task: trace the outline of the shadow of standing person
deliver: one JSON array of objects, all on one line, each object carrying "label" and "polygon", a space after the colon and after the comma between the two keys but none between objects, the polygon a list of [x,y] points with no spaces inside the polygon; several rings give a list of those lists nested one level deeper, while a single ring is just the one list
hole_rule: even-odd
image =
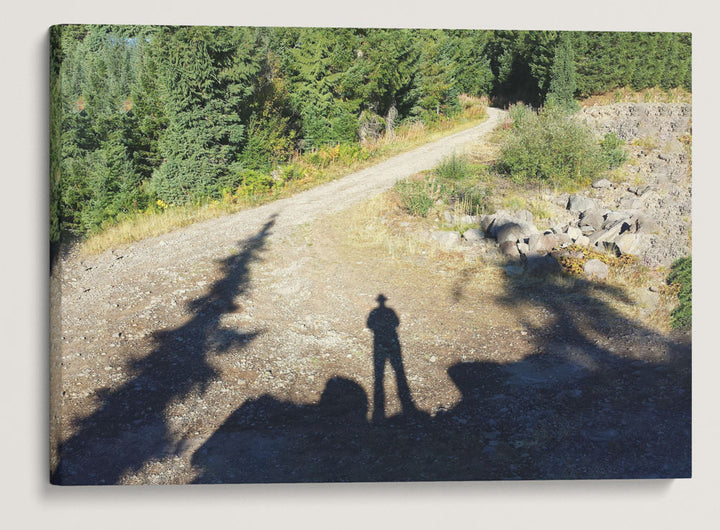
[{"label": "shadow of standing person", "polygon": [[384,377],[386,361],[389,361],[396,375],[398,395],[401,403],[403,414],[408,415],[414,414],[417,410],[413,402],[404,369],[402,360],[400,342],[396,331],[401,321],[393,309],[385,305],[386,297],[380,293],[377,298],[378,306],[370,312],[366,326],[374,332],[374,399],[372,421],[376,423],[381,422],[385,419],[385,400]]}]

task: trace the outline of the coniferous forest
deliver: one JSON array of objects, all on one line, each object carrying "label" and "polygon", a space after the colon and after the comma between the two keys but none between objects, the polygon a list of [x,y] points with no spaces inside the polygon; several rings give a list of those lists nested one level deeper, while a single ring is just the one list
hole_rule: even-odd
[{"label": "coniferous forest", "polygon": [[86,234],[98,231],[135,212],[220,198],[242,187],[268,187],[279,178],[277,168],[298,154],[312,152],[327,145],[352,147],[369,134],[386,133],[403,124],[418,121],[427,124],[460,112],[459,95],[486,96],[497,107],[520,101],[539,107],[552,100],[568,101],[624,87],[637,90],[654,87],[691,89],[691,34],[681,33],[593,32],[307,28],[65,25],[50,29],[50,171],[50,240],[56,246],[63,232]]}]

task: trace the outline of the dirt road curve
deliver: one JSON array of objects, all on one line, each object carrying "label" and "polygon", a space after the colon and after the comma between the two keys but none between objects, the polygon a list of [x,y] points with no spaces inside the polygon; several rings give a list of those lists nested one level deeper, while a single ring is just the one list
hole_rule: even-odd
[{"label": "dirt road curve", "polygon": [[[195,260],[201,257],[215,258],[223,255],[225,246],[256,233],[271,216],[277,216],[272,232],[277,236],[285,234],[294,227],[311,222],[321,216],[341,211],[388,189],[398,181],[418,172],[432,168],[444,157],[467,148],[482,135],[492,130],[506,112],[493,108],[488,108],[489,119],[476,127],[454,134],[333,182],[318,187],[298,195],[247,211],[221,218],[211,220],[139,245],[137,254],[143,248],[164,243],[173,247],[171,262],[188,258]],[[151,254],[146,257],[152,261],[157,259],[156,255]]]}]

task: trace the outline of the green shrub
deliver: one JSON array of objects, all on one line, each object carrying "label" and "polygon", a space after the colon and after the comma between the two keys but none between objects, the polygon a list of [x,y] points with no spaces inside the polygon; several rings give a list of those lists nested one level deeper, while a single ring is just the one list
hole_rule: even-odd
[{"label": "green shrub", "polygon": [[436,200],[432,197],[432,187],[427,180],[423,181],[401,181],[396,184],[396,189],[400,195],[401,200],[404,207],[411,215],[426,217]]},{"label": "green shrub", "polygon": [[451,156],[443,158],[439,165],[434,170],[435,175],[442,179],[458,181],[469,177],[472,173],[472,165],[466,157],[453,153]]},{"label": "green shrub", "polygon": [[675,287],[678,291],[678,306],[671,313],[671,324],[674,329],[686,329],[691,327],[692,321],[692,257],[688,256],[675,261],[667,278],[667,284]]},{"label": "green shrub", "polygon": [[623,149],[624,141],[613,132],[606,134],[603,139],[599,142],[602,157],[604,162],[608,169],[612,169],[620,166],[627,160],[628,156],[627,152]]},{"label": "green shrub", "polygon": [[529,106],[521,104],[516,104],[509,107],[508,113],[515,128],[522,127],[527,124],[527,121],[532,119],[535,115],[531,108]]},{"label": "green shrub", "polygon": [[529,109],[524,110],[514,109],[512,114],[514,122],[502,148],[498,168],[502,172],[507,173],[515,182],[542,181],[568,189],[584,185],[595,179],[606,167],[598,145],[592,132],[588,127],[579,123],[557,106],[545,107],[538,115]]},{"label": "green shrub", "polygon": [[455,192],[458,198],[456,206],[462,213],[470,215],[477,215],[486,211],[488,194],[487,188],[475,186],[473,187],[460,189]]},{"label": "green shrub", "polygon": [[239,196],[252,196],[265,193],[272,189],[274,182],[273,177],[263,172],[252,170],[245,170],[242,174],[242,179],[237,192]]},{"label": "green shrub", "polygon": [[439,200],[447,203],[455,192],[455,188],[448,183],[436,178],[426,177],[423,181],[411,180],[400,181],[396,184],[395,189],[399,194],[404,207],[410,214],[419,216],[426,217],[434,204]]}]

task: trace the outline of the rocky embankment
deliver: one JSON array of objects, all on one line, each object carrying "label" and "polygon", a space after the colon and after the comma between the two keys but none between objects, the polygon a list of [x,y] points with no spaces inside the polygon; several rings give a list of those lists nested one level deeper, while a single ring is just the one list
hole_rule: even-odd
[{"label": "rocky embankment", "polygon": [[[446,224],[477,225],[462,232],[437,230],[429,236],[443,246],[482,249],[483,254],[517,260],[518,265],[510,270],[518,272],[521,265],[527,272],[557,268],[552,253],[574,244],[621,256],[628,254],[636,256],[643,264],[651,267],[668,266],[676,259],[691,254],[691,104],[614,104],[583,109],[580,118],[593,128],[600,138],[610,131],[625,141],[629,159],[621,169],[612,176],[593,182],[589,188],[573,194],[544,194],[541,199],[557,207],[550,218],[538,221],[529,210],[512,211],[500,210],[484,216],[458,216],[448,209],[440,220]],[[604,275],[592,265],[585,272],[590,275]],[[548,227],[543,229],[537,227],[542,222]]]}]

